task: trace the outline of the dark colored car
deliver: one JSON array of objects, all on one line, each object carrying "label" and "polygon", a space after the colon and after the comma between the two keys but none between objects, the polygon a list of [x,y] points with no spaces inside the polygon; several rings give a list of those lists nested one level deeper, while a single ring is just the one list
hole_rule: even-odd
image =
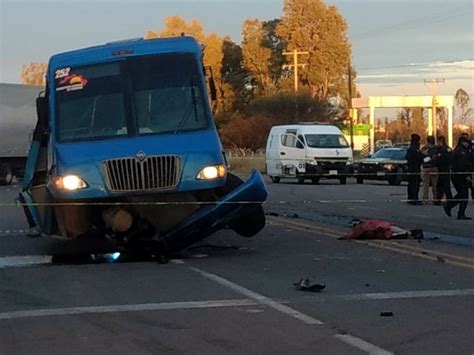
[{"label": "dark colored car", "polygon": [[364,180],[384,180],[388,181],[390,185],[400,185],[402,181],[406,180],[407,162],[405,158],[406,154],[406,149],[402,148],[385,148],[378,151],[372,156],[366,159],[364,159],[355,164],[354,169],[354,175],[356,178],[358,184],[362,184]]}]

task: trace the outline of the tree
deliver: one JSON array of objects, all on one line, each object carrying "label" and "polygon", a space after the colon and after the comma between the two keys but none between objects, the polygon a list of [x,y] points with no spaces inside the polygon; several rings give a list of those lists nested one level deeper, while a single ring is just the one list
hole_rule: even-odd
[{"label": "tree", "polygon": [[308,51],[310,55],[306,61],[308,67],[302,73],[302,80],[310,89],[312,96],[324,100],[339,93],[345,93],[348,89],[343,89],[347,79],[348,65],[351,53],[351,48],[347,36],[347,23],[335,6],[328,6],[321,0],[284,0],[284,14],[277,28],[277,33],[287,44],[287,50],[301,50]]},{"label": "tree", "polygon": [[[250,81],[250,74],[242,66],[243,59],[242,48],[231,40],[230,37],[225,37],[223,43],[223,56],[221,72],[221,76],[224,83],[224,91],[225,95],[224,100],[224,111],[231,111],[235,106],[240,107],[249,102],[249,92],[246,88],[246,86]],[[229,92],[227,85],[231,88],[232,92]],[[233,99],[229,97],[233,95]]]},{"label": "tree", "polygon": [[460,118],[464,121],[467,117],[467,113],[469,108],[470,98],[469,94],[463,89],[461,88],[456,91],[455,95],[456,105],[461,109],[461,113]]},{"label": "tree", "polygon": [[262,43],[263,47],[271,49],[271,56],[269,64],[269,70],[271,79],[273,82],[278,84],[281,81],[283,73],[283,66],[286,60],[283,54],[286,44],[281,37],[277,34],[277,28],[280,22],[280,19],[273,19],[275,20],[266,21],[262,23],[263,30],[263,34]]},{"label": "tree", "polygon": [[178,37],[182,35],[182,34],[194,37],[199,41],[202,41],[204,38],[204,32],[202,24],[197,20],[193,20],[188,23],[184,19],[179,16],[168,16],[165,20],[165,25],[163,31],[148,31],[145,37],[147,39],[157,38],[164,37]]},{"label": "tree", "polygon": [[242,34],[243,34],[242,44],[243,66],[252,76],[260,93],[270,89],[273,84],[269,66],[272,55],[271,49],[263,46],[264,34],[263,23],[257,19],[248,19],[244,22]]},{"label": "tree", "polygon": [[46,82],[44,81],[46,80],[47,64],[45,63],[35,62],[25,65],[23,65],[21,75],[21,82],[26,85],[45,86]]}]

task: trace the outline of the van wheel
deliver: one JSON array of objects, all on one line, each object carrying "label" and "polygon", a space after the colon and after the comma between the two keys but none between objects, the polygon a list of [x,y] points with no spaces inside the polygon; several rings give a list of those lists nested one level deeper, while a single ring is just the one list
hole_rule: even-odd
[{"label": "van wheel", "polygon": [[356,183],[359,184],[363,184],[364,183],[364,179],[362,178],[356,178]]},{"label": "van wheel", "polygon": [[7,163],[5,163],[0,166],[0,185],[9,185],[12,183],[13,179],[13,175],[11,165]]},{"label": "van wheel", "polygon": [[298,184],[304,184],[305,180],[305,179],[301,177],[299,178],[298,179]]},{"label": "van wheel", "polygon": [[281,178],[280,177],[272,176],[270,177],[272,182],[276,184],[280,182]]},{"label": "van wheel", "polygon": [[316,185],[319,184],[320,178],[316,177],[311,179],[312,183],[312,184]]},{"label": "van wheel", "polygon": [[345,185],[347,182],[347,178],[345,177],[343,177],[339,179],[341,185]]}]

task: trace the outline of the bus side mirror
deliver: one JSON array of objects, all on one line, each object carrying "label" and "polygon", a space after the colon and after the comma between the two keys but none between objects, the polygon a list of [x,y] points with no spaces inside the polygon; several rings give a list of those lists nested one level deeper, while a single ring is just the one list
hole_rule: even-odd
[{"label": "bus side mirror", "polygon": [[205,75],[208,79],[208,85],[210,94],[210,98],[213,102],[217,101],[217,91],[214,79],[212,68],[211,66],[206,66],[208,67],[204,67],[204,71]]},{"label": "bus side mirror", "polygon": [[45,96],[40,96],[36,98],[36,108],[37,112],[38,122],[45,132],[48,128],[48,102]]},{"label": "bus side mirror", "polygon": [[209,84],[211,99],[213,101],[217,101],[217,92],[216,88],[215,83],[212,77],[210,77],[209,80]]}]

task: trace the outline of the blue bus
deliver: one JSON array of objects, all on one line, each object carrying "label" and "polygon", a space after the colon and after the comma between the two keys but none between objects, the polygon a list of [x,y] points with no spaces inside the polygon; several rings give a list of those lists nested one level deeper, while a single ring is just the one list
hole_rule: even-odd
[{"label": "blue bus", "polygon": [[89,237],[109,239],[125,247],[130,244],[150,243],[167,252],[183,249],[223,228],[230,228],[242,236],[250,237],[258,233],[266,224],[262,204],[268,195],[261,175],[254,170],[246,182],[228,172],[225,156],[213,119],[210,102],[216,96],[212,78],[207,79],[202,59],[202,47],[194,38],[182,36],[174,38],[122,41],[53,55],[49,61],[46,90],[36,99],[38,119],[31,143],[20,200],[23,205],[30,228],[43,235],[58,236],[68,240]]}]

